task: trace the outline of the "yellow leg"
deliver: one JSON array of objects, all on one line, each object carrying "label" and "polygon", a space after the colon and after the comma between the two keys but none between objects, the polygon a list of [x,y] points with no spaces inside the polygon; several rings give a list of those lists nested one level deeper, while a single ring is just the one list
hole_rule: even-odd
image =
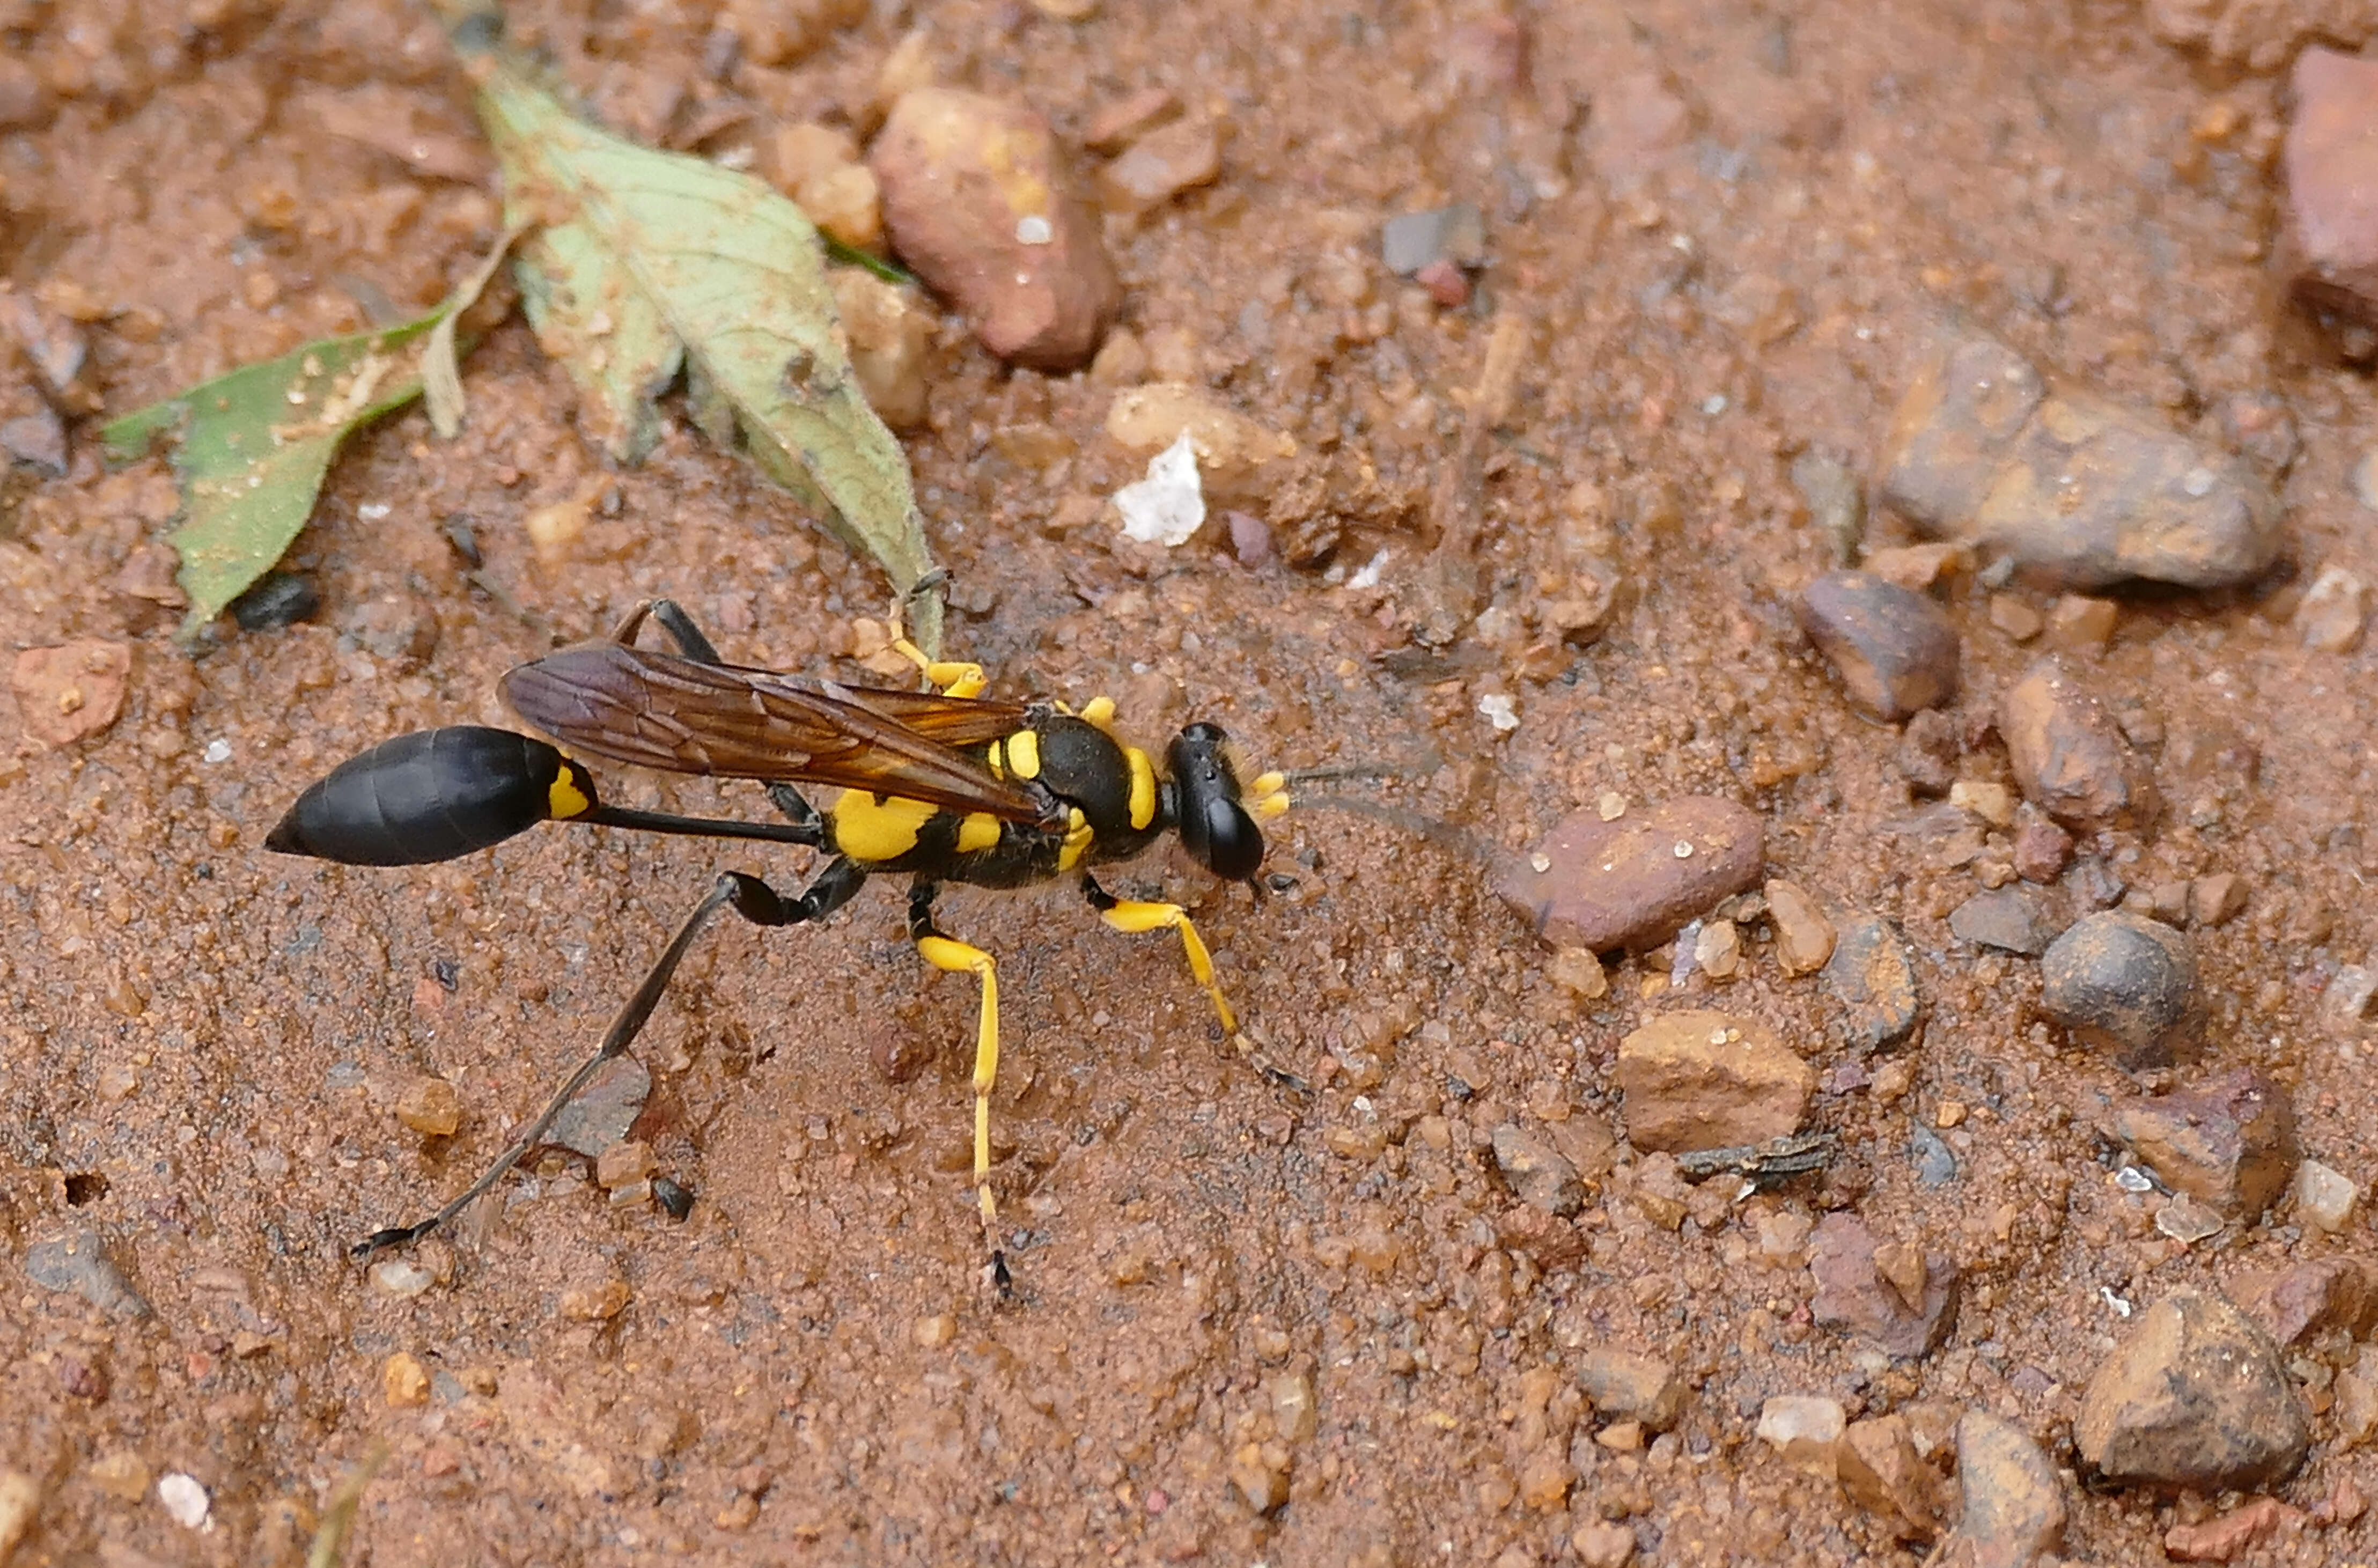
[{"label": "yellow leg", "polygon": [[973,1083],[975,1096],[974,1169],[980,1216],[996,1259],[999,1251],[996,1228],[997,1211],[989,1179],[991,1164],[991,1098],[995,1083],[999,1056],[998,1004],[995,963],[987,952],[935,932],[917,938],[916,948],[928,964],[943,972],[974,974],[980,981],[980,1006]]},{"label": "yellow leg", "polygon": [[933,661],[907,639],[902,638],[893,643],[894,649],[917,665],[925,677],[946,696],[964,699],[979,696],[988,686],[987,676],[979,664]]},{"label": "yellow leg", "polygon": [[1237,1024],[1232,1011],[1217,983],[1209,953],[1183,907],[1173,904],[1111,899],[1091,886],[1093,903],[1110,928],[1130,935],[1169,928],[1178,931],[1193,976],[1209,997],[1226,1034],[1236,1035]]}]

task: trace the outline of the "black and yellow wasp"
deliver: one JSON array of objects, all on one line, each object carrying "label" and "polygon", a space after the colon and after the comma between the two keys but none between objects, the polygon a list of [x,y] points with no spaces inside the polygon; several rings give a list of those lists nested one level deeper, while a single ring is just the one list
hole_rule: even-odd
[{"label": "black and yellow wasp", "polygon": [[[497,728],[456,725],[402,735],[344,762],[305,792],[266,839],[269,849],[352,865],[394,867],[453,859],[552,820],[813,846],[834,856],[799,896],[784,896],[752,875],[723,871],[618,1014],[597,1049],[475,1183],[425,1221],[375,1232],[354,1249],[358,1257],[421,1239],[484,1194],[534,1147],[598,1069],[636,1039],[695,937],[721,908],[764,928],[820,921],[847,902],[871,875],[908,876],[907,931],[928,964],[979,978],[980,1010],[974,1072],[974,1178],[997,1281],[1007,1283],[990,1182],[990,1103],[1000,1055],[996,970],[991,954],[938,930],[931,905],[944,882],[1010,890],[1077,874],[1086,898],[1109,926],[1126,934],[1174,929],[1227,1034],[1238,1027],[1196,929],[1180,905],[1112,897],[1089,868],[1134,857],[1170,832],[1216,877],[1253,883],[1266,849],[1258,821],[1289,808],[1284,775],[1270,772],[1242,784],[1218,725],[1192,723],[1170,742],[1163,770],[1112,729],[1113,704],[1103,697],[1080,708],[986,698],[979,665],[936,662],[901,642],[934,691],[861,687],[727,664],[679,605],[664,599],[638,606],[607,640],[572,646],[509,671],[501,692],[522,719],[572,751],[664,771],[763,782],[785,823],[694,818],[604,805],[584,766],[551,743]],[[676,655],[634,645],[648,616],[678,644]],[[822,814],[793,787],[803,783],[841,786],[841,796]]]}]

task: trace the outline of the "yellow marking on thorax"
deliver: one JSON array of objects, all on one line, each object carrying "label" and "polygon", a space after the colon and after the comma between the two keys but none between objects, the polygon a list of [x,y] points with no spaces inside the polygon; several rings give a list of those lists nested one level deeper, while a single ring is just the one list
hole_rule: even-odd
[{"label": "yellow marking on thorax", "polygon": [[1058,865],[1060,871],[1069,871],[1075,868],[1091,847],[1095,835],[1083,812],[1077,808],[1072,808],[1064,841],[1060,852]]},{"label": "yellow marking on thorax", "polygon": [[860,863],[894,860],[915,847],[923,826],[938,810],[930,803],[893,796],[880,797],[860,790],[846,790],[832,808],[835,845],[839,852]]},{"label": "yellow marking on thorax", "polygon": [[978,812],[967,815],[961,820],[956,846],[961,853],[970,853],[993,848],[999,844],[1003,830],[1000,820],[989,813]]},{"label": "yellow marking on thorax", "polygon": [[580,778],[572,765],[566,762],[548,787],[548,811],[553,820],[567,820],[580,815],[592,808],[593,801],[580,782]]},{"label": "yellow marking on thorax", "polygon": [[1021,730],[1007,737],[1004,744],[1006,768],[1017,777],[1026,780],[1037,779],[1040,772],[1040,760],[1038,747],[1039,736],[1031,730]]},{"label": "yellow marking on thorax", "polygon": [[1093,699],[1081,709],[1078,716],[1108,735],[1111,738],[1114,738],[1113,723],[1116,706],[1111,698],[1102,695]]},{"label": "yellow marking on thorax", "polygon": [[1123,749],[1130,777],[1128,801],[1129,821],[1134,830],[1146,830],[1154,820],[1158,800],[1158,784],[1151,760],[1144,751],[1135,747],[1125,746]]}]

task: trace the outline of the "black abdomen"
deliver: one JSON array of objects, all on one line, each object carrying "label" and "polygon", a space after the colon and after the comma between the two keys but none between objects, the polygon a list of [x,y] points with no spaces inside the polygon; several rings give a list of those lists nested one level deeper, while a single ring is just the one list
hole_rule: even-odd
[{"label": "black abdomen", "polygon": [[[451,726],[402,735],[348,760],[307,789],[266,838],[268,849],[353,865],[396,866],[444,861],[493,845],[556,815],[554,786],[569,765],[555,748],[528,736],[485,726]],[[583,778],[570,768],[573,787]]]}]

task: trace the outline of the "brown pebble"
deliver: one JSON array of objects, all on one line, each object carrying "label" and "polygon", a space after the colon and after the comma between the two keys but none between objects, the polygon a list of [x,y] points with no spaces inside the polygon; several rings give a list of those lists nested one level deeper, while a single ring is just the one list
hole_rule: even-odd
[{"label": "brown pebble", "polygon": [[1142,135],[1097,174],[1099,204],[1108,211],[1135,215],[1151,210],[1190,188],[1214,183],[1221,172],[1221,141],[1214,123],[1199,117],[1170,123]]},{"label": "brown pebble", "polygon": [[1558,1217],[1573,1216],[1583,1205],[1585,1192],[1575,1167],[1544,1136],[1519,1125],[1507,1123],[1493,1130],[1491,1146],[1497,1168],[1519,1201]]},{"label": "brown pebble", "polygon": [[1072,370],[1088,363],[1121,299],[1121,288],[1087,208],[1070,193],[1046,121],[1022,105],[953,89],[927,87],[902,94],[871,150],[870,162],[879,181],[887,232],[902,257],[929,285],[956,304],[988,350],[1003,359],[1043,370]]},{"label": "brown pebble", "polygon": [[2290,80],[2293,107],[2282,149],[2284,204],[2279,259],[2299,299],[2320,311],[2336,312],[2366,328],[2378,327],[2378,205],[2368,194],[2378,187],[2378,61],[2316,45],[2298,55]]},{"label": "brown pebble", "polygon": [[453,1084],[441,1077],[425,1076],[412,1080],[400,1095],[395,1111],[398,1119],[409,1129],[427,1136],[450,1136],[458,1130],[460,1119],[460,1097]]},{"label": "brown pebble", "polygon": [[2242,878],[2234,873],[2223,872],[2199,877],[2189,884],[2188,906],[2190,921],[2201,928],[2221,927],[2244,911],[2248,899],[2248,885]]},{"label": "brown pebble", "polygon": [[1912,959],[1904,938],[1892,923],[1872,915],[1858,915],[1844,923],[1832,957],[1822,971],[1823,985],[1844,1010],[1843,1031],[1854,1050],[1867,1053],[1904,1040],[1914,1030],[1921,1013],[1921,1001]]},{"label": "brown pebble", "polygon": [[1179,118],[1182,105],[1170,89],[1153,85],[1103,104],[1092,114],[1084,130],[1083,140],[1087,150],[1105,156],[1119,153],[1139,138]]},{"label": "brown pebble", "polygon": [[2031,1565],[2061,1547],[2068,1511],[2059,1470],[2029,1435],[2003,1418],[1979,1409],[1966,1411],[1955,1425],[1956,1482],[1964,1504],[1956,1526],[1938,1552],[1939,1562],[1983,1564]]},{"label": "brown pebble", "polygon": [[382,1371],[383,1395],[387,1406],[399,1408],[418,1406],[427,1403],[431,1380],[423,1363],[409,1352],[398,1352],[386,1359]]},{"label": "brown pebble", "polygon": [[2113,600],[2069,593],[2060,596],[2052,606],[2047,622],[2049,639],[2057,647],[2077,652],[2101,652],[2111,642],[2119,619],[2119,607]]},{"label": "brown pebble", "polygon": [[1949,1498],[1944,1477],[1917,1456],[1905,1417],[1895,1413],[1852,1422],[1844,1430],[1836,1453],[1836,1472],[1844,1490],[1904,1539],[1928,1540],[1945,1528]]},{"label": "brown pebble", "polygon": [[1604,951],[1622,946],[1638,951],[1656,945],[1724,898],[1757,885],[1764,870],[1763,833],[1759,818],[1732,800],[1715,796],[1683,796],[1606,821],[1592,808],[1574,812],[1555,826],[1532,852],[1516,857],[1497,873],[1496,891],[1554,945]]},{"label": "brown pebble", "polygon": [[2336,654],[2350,653],[2361,640],[2371,596],[2370,587],[2360,576],[2339,566],[2328,565],[2320,570],[2298,608],[2293,621],[2302,646],[2313,652]]},{"label": "brown pebble", "polygon": [[2015,642],[2026,642],[2037,637],[2045,627],[2045,617],[2017,594],[2002,592],[1992,595],[1988,606],[1988,619],[1994,628]]},{"label": "brown pebble", "polygon": [[2239,1068],[2194,1088],[2132,1101],[2116,1109],[2112,1130],[2167,1186],[2209,1204],[2226,1215],[2252,1221],[2288,1191],[2300,1156],[2293,1103],[2288,1090],[2256,1068]]},{"label": "brown pebble", "polygon": [[1864,571],[1833,571],[1817,578],[1800,594],[1799,617],[1804,629],[1840,677],[1853,702],[1873,716],[1894,722],[1946,701],[1957,689],[1959,664],[1958,638],[1945,612],[1928,597]]},{"label": "brown pebble", "polygon": [[1754,1144],[1796,1131],[1815,1085],[1815,1071],[1760,1023],[1718,1011],[1692,1009],[1652,1018],[1621,1040],[1614,1080],[1622,1094],[1627,1140],[1639,1150],[1677,1153]]},{"label": "brown pebble", "polygon": [[630,1187],[649,1176],[655,1166],[654,1153],[649,1143],[642,1140],[629,1140],[616,1143],[604,1150],[596,1158],[594,1172],[596,1184],[607,1191]]},{"label": "brown pebble", "polygon": [[2283,1479],[2301,1462],[2311,1438],[2306,1415],[2276,1347],[2261,1328],[2223,1297],[2193,1289],[2178,1289],[2146,1309],[2086,1387],[2072,1433],[2082,1463],[2107,1481],[2204,1492],[2253,1489]]},{"label": "brown pebble", "polygon": [[928,412],[927,367],[936,319],[918,290],[891,283],[856,267],[833,269],[829,276],[847,336],[852,366],[869,403],[887,425],[896,430],[914,429],[925,421]]},{"label": "brown pebble", "polygon": [[570,1288],[562,1293],[559,1305],[563,1317],[581,1322],[604,1322],[616,1317],[629,1303],[631,1292],[626,1281],[612,1275],[593,1286]]},{"label": "brown pebble", "polygon": [[1666,1431],[1676,1424],[1691,1394],[1691,1386],[1674,1363],[1658,1357],[1603,1347],[1584,1353],[1578,1360],[1575,1380],[1599,1416],[1634,1421],[1653,1431]]},{"label": "brown pebble", "polygon": [[2051,658],[2042,658],[2002,696],[1999,724],[2016,780],[2025,797],[2076,832],[2143,826],[2152,812],[2153,796],[2146,771],[2109,712]]},{"label": "brown pebble", "polygon": [[1884,581],[1911,591],[1928,592],[1961,574],[1970,572],[1974,565],[1971,548],[1960,542],[1937,542],[1889,547],[1866,552],[1859,562],[1862,569]]},{"label": "brown pebble", "polygon": [[131,650],[127,644],[84,638],[63,645],[27,649],[17,654],[12,683],[25,736],[46,748],[57,748],[104,731],[121,715],[131,670]]},{"label": "brown pebble", "polygon": [[1796,882],[1783,879],[1770,879],[1763,889],[1775,934],[1777,961],[1786,974],[1798,976],[1823,969],[1834,952],[1838,933],[1816,899]]},{"label": "brown pebble", "polygon": [[1886,502],[1933,533],[1966,540],[1986,552],[2008,555],[2044,581],[2084,590],[2138,578],[2199,588],[2234,585],[2258,577],[2275,558],[2282,538],[2276,497],[2244,461],[2198,445],[2143,413],[2080,390],[2051,390],[2039,372],[2005,345],[1977,334],[1947,335],[1923,356],[1893,416],[1882,464],[1881,492]]}]

